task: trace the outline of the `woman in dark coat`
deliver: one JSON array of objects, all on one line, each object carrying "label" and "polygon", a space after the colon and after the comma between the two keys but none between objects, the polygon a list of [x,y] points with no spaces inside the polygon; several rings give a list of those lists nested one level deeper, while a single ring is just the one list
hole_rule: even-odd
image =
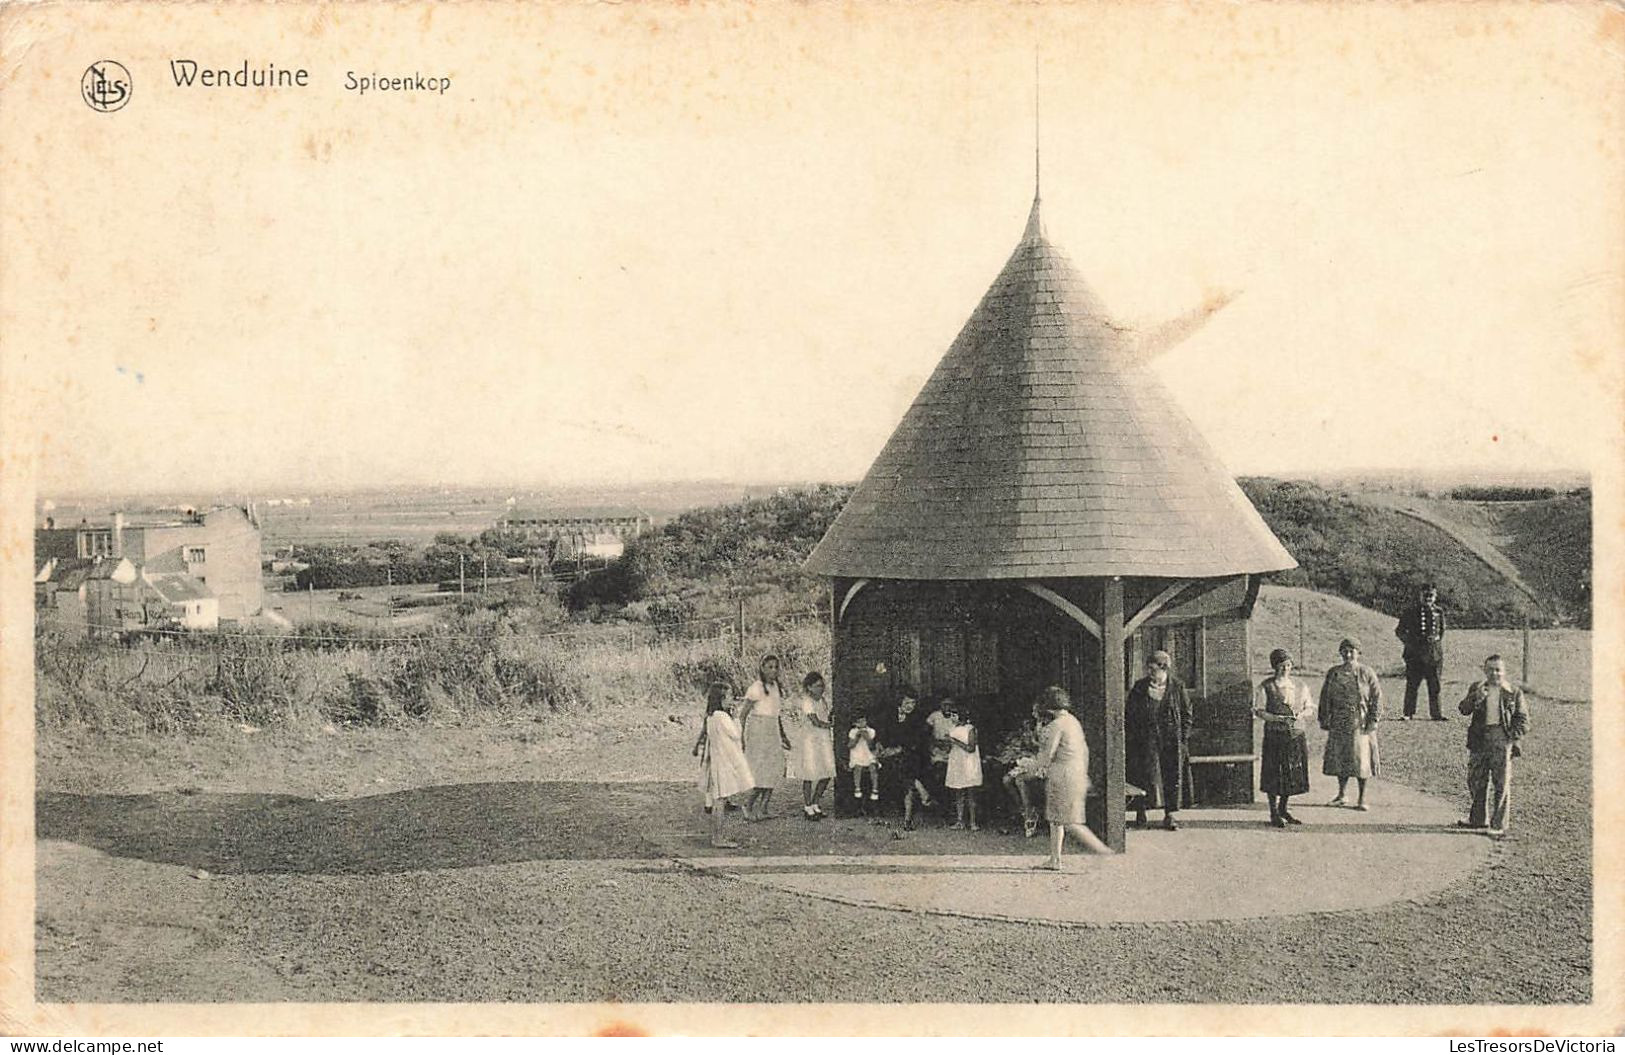
[{"label": "woman in dark coat", "polygon": [[882,789],[887,800],[902,803],[905,830],[913,828],[914,803],[924,789],[921,782],[930,772],[930,745],[929,732],[917,707],[917,694],[912,687],[903,685],[896,708],[887,708],[875,721]]},{"label": "woman in dark coat", "polygon": [[1137,828],[1147,827],[1146,810],[1160,806],[1164,811],[1163,828],[1177,831],[1176,812],[1189,798],[1187,742],[1192,718],[1190,698],[1181,682],[1170,674],[1171,658],[1167,652],[1158,650],[1147,660],[1147,675],[1133,685],[1125,704],[1126,780],[1145,792],[1135,800]]}]

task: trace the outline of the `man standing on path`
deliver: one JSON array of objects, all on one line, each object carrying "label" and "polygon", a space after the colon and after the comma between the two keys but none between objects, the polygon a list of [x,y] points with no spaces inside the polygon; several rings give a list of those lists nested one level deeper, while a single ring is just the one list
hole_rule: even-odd
[{"label": "man standing on path", "polygon": [[1425,680],[1427,685],[1430,714],[1433,721],[1447,721],[1449,717],[1442,713],[1440,679],[1443,662],[1443,639],[1446,627],[1444,614],[1437,602],[1437,592],[1433,584],[1426,584],[1419,592],[1417,603],[1403,611],[1394,634],[1402,641],[1406,673],[1406,688],[1402,721],[1410,721],[1415,715],[1419,686]]},{"label": "man standing on path", "polygon": [[1528,730],[1528,709],[1521,689],[1507,684],[1502,657],[1492,654],[1484,663],[1484,680],[1473,684],[1459,705],[1460,714],[1472,716],[1467,741],[1470,756],[1468,778],[1471,805],[1468,820],[1456,822],[1459,827],[1488,831],[1490,835],[1498,837],[1504,834],[1509,814],[1512,759],[1519,754],[1517,743]]}]

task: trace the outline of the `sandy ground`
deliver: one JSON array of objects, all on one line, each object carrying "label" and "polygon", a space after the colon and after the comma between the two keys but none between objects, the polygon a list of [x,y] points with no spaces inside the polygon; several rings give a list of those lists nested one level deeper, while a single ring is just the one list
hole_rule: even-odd
[{"label": "sandy ground", "polygon": [[[626,715],[603,731],[531,724],[500,727],[246,733],[230,727],[200,738],[126,739],[60,730],[40,732],[36,983],[40,1001],[868,1001],[1585,1002],[1591,991],[1590,707],[1543,704],[1516,778],[1514,836],[1462,879],[1429,896],[1362,913],[1176,924],[1128,924],[1091,931],[908,913],[838,904],[672,867],[671,846],[701,847],[689,749],[695,724],[660,715]],[[1462,722],[1393,724],[1382,731],[1386,778],[1459,802],[1465,768]],[[857,841],[860,853],[1024,853],[1019,837],[926,830],[897,841],[878,824]],[[830,852],[833,836],[792,816],[745,831],[753,854]],[[1257,893],[1327,878],[1257,870]],[[1156,888],[1123,895],[1156,900]]]}]

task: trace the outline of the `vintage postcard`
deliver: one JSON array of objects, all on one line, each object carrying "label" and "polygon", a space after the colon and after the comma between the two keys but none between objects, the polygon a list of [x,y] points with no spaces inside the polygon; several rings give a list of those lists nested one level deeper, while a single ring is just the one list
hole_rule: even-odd
[{"label": "vintage postcard", "polygon": [[18,1035],[449,1034],[1607,1034],[1620,1031],[1621,435],[1625,398],[1625,17],[1617,4],[38,3],[0,6],[0,437],[4,587],[0,594],[0,1031]]}]

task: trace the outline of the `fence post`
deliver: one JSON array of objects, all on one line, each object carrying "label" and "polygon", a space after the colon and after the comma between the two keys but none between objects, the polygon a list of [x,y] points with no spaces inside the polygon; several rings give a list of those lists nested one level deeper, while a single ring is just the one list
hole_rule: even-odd
[{"label": "fence post", "polygon": [[1298,641],[1297,664],[1302,665],[1307,664],[1306,649],[1305,622],[1305,602],[1299,601],[1297,606],[1298,624]]},{"label": "fence post", "polygon": [[1522,637],[1522,655],[1520,685],[1524,687],[1531,686],[1532,680],[1531,629],[1529,616],[1525,614]]}]

